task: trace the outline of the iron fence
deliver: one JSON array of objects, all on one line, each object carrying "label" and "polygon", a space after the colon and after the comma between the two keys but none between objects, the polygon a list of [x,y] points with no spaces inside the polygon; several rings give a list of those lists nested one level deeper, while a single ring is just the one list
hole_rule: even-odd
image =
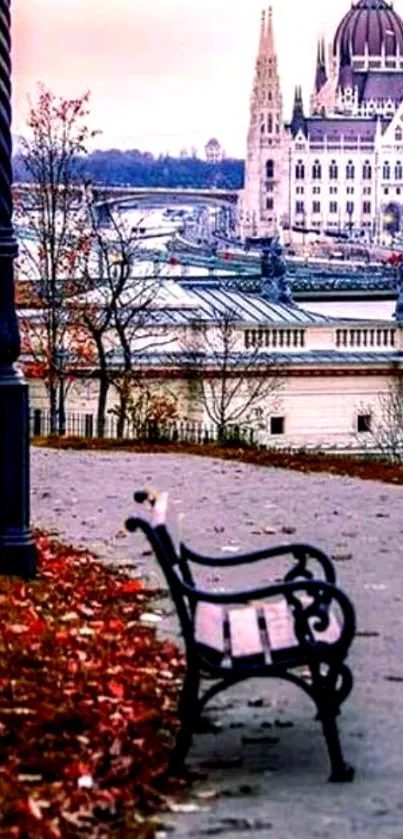
[{"label": "iron fence", "polygon": [[[221,433],[216,425],[193,421],[172,421],[165,423],[148,422],[142,424],[125,422],[122,435],[118,433],[118,418],[109,414],[105,419],[105,424],[103,437],[109,439],[122,439],[140,442],[171,442],[201,444],[205,444],[213,442],[224,442],[228,444],[239,444],[251,446],[256,444],[255,433],[253,429],[238,425],[228,425]],[[93,438],[97,436],[97,425],[96,416],[90,413],[67,412],[65,418],[63,433],[57,432],[56,436],[87,438]],[[30,415],[30,431],[31,437],[46,437],[51,435],[50,412],[40,409],[32,409]]]},{"label": "iron fence", "polygon": [[[217,442],[226,445],[256,447],[292,454],[298,452],[306,454],[332,454],[347,455],[369,459],[393,460],[397,462],[403,462],[403,451],[392,452],[382,451],[373,442],[363,446],[358,444],[356,440],[349,442],[332,441],[327,443],[306,442],[293,445],[279,440],[274,441],[251,428],[239,425],[228,425],[221,434],[216,425],[193,421],[172,421],[161,424],[150,422],[142,424],[125,422],[122,436],[118,432],[118,418],[113,415],[106,415],[103,438],[113,440],[122,439],[136,442],[159,443],[187,443],[200,445]],[[97,418],[93,413],[67,412],[65,418],[64,432],[59,431],[53,436],[84,438],[97,438]],[[47,437],[51,435],[50,413],[42,409],[33,409],[30,413],[30,437]]]}]

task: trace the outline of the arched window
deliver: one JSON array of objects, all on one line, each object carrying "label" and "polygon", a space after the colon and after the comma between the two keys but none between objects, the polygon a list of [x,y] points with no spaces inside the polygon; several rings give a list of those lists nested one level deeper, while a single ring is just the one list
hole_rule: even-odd
[{"label": "arched window", "polygon": [[322,168],[320,163],[319,160],[315,160],[312,167],[312,179],[315,180],[320,180],[322,176]]},{"label": "arched window", "polygon": [[399,160],[396,164],[395,169],[395,180],[399,181],[403,180],[403,168],[402,164]]},{"label": "arched window", "polygon": [[372,167],[369,161],[367,160],[366,160],[363,165],[363,171],[362,175],[364,180],[371,180],[372,178]]},{"label": "arched window", "polygon": [[274,178],[274,162],[272,159],[268,159],[266,163],[266,176],[269,180]]},{"label": "arched window", "polygon": [[335,160],[332,160],[329,167],[329,178],[332,180],[337,180],[338,176],[338,168],[337,164]]},{"label": "arched window", "polygon": [[353,180],[355,177],[355,168],[353,162],[354,161],[349,160],[346,166],[346,179],[349,180]]},{"label": "arched window", "polygon": [[391,169],[390,165],[388,161],[385,161],[383,165],[383,179],[385,180],[389,180],[391,176]]},{"label": "arched window", "polygon": [[298,180],[303,180],[305,177],[305,168],[304,164],[302,160],[298,160],[295,169],[295,178]]},{"label": "arched window", "polygon": [[267,119],[267,131],[268,133],[272,133],[273,131],[273,117],[272,113],[269,113]]},{"label": "arched window", "polygon": [[401,142],[403,138],[402,129],[399,127],[397,127],[395,133],[395,141],[397,142]]}]

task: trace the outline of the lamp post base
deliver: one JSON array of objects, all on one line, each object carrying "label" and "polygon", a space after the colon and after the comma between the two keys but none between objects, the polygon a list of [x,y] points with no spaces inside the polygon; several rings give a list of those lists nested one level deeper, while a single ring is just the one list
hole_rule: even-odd
[{"label": "lamp post base", "polygon": [[30,511],[29,500],[29,421],[28,388],[21,373],[12,366],[1,365],[0,370],[0,574],[15,575],[27,578],[35,577],[36,570],[36,550],[29,526]]},{"label": "lamp post base", "polygon": [[25,533],[21,530],[13,534],[1,534],[0,547],[0,575],[17,576],[27,579],[33,579],[36,575],[36,560],[37,554],[36,547],[29,529]]}]

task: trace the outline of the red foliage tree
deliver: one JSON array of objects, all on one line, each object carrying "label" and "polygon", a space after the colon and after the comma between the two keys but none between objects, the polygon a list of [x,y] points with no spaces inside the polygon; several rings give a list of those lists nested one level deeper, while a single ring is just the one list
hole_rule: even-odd
[{"label": "red foliage tree", "polygon": [[49,396],[50,424],[51,433],[57,432],[58,404],[58,393],[68,357],[70,338],[66,344],[68,326],[64,304],[66,296],[83,290],[81,263],[87,258],[91,245],[91,237],[82,217],[82,192],[78,170],[78,161],[86,154],[88,142],[96,132],[91,132],[87,124],[88,116],[89,93],[74,99],[58,98],[44,86],[40,85],[36,102],[31,105],[28,120],[29,138],[22,142],[22,157],[30,189],[21,193],[16,209],[16,219],[20,229],[20,246],[19,275],[31,283],[32,293],[25,287],[24,300],[31,298],[37,310],[37,318],[32,317],[26,310],[22,322],[23,340],[28,363],[44,378]]}]

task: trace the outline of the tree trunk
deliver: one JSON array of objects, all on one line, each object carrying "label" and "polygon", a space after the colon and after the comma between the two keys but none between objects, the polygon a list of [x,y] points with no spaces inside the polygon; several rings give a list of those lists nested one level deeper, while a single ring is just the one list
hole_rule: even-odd
[{"label": "tree trunk", "polygon": [[50,435],[55,436],[58,431],[58,417],[57,394],[57,385],[53,376],[50,381],[48,386],[49,394],[49,408],[50,430]]},{"label": "tree trunk", "polygon": [[59,383],[59,398],[58,421],[59,426],[58,430],[59,436],[64,436],[66,432],[66,421],[65,398],[65,387],[64,378],[60,376]]},{"label": "tree trunk", "polygon": [[107,398],[109,387],[109,382],[107,376],[100,371],[100,375],[97,414],[97,436],[101,438],[105,437],[106,412]]},{"label": "tree trunk", "polygon": [[131,390],[132,368],[132,360],[130,342],[124,326],[116,316],[118,312],[115,312],[115,324],[123,353],[123,371],[119,388],[119,402],[117,426],[117,438],[122,439],[124,435],[124,428],[127,415],[127,407]]},{"label": "tree trunk", "polygon": [[126,415],[128,396],[125,392],[120,392],[119,397],[119,403],[117,425],[117,438],[121,440],[124,436],[124,430]]}]

